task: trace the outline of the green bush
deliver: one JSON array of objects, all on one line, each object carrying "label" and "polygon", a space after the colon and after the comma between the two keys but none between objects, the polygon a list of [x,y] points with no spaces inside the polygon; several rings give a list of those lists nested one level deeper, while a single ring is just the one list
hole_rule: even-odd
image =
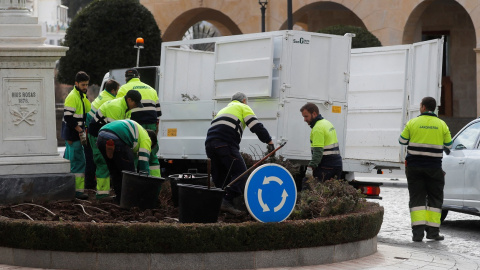
[{"label": "green bush", "polygon": [[70,48],[60,60],[58,79],[61,83],[73,84],[77,72],[81,70],[90,75],[90,83],[100,85],[105,73],[111,69],[132,67],[136,65],[137,51],[134,47],[137,37],[144,38],[145,48],[141,50],[139,66],[155,66],[160,64],[161,38],[161,33],[151,12],[136,0],[95,0],[79,12],[72,21],[66,32],[64,45]]},{"label": "green bush", "polygon": [[330,26],[322,29],[317,32],[319,33],[339,35],[343,35],[347,33],[353,33],[357,36],[352,39],[352,48],[358,48],[375,47],[382,46],[380,42],[377,37],[367,30],[363,28],[355,26],[347,25],[333,25],[335,26]]},{"label": "green bush", "polygon": [[361,194],[360,190],[357,190],[346,181],[333,179],[322,182],[314,179],[310,179],[306,181],[308,187],[299,193],[299,199],[295,209],[291,216],[292,219],[306,219],[339,215],[349,213],[357,210],[362,207],[365,203],[364,195]]},{"label": "green bush", "polygon": [[221,223],[209,224],[128,223],[122,224],[97,224],[82,222],[40,222],[6,219],[0,218],[0,246],[14,248],[42,250],[55,250],[75,252],[151,253],[194,253],[248,251],[289,249],[333,245],[370,239],[376,236],[380,230],[383,219],[384,208],[375,203],[367,203],[368,205],[357,212],[346,215],[325,218],[305,220],[289,220],[278,223],[247,222],[236,224]]}]

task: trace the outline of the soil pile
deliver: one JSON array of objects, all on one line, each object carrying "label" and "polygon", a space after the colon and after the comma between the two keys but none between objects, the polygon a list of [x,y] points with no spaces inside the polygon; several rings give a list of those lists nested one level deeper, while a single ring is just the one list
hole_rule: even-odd
[{"label": "soil pile", "polygon": [[[79,200],[51,202],[38,204],[28,203],[24,203],[0,206],[0,217],[40,221],[86,222],[101,223],[156,223],[160,222],[169,223],[174,223],[178,222],[179,210],[172,204],[170,192],[170,186],[163,186],[159,197],[158,208],[145,210],[134,207],[129,209],[123,209],[112,201],[101,201],[95,199],[95,191],[91,190],[85,190],[89,196],[89,200]],[[254,220],[246,211],[244,214],[236,216],[229,213],[220,212],[218,222],[237,223]]]}]

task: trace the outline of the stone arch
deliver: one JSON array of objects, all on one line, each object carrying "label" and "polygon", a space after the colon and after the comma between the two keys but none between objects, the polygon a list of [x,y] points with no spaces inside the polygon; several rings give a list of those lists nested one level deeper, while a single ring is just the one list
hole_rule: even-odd
[{"label": "stone arch", "polygon": [[444,54],[444,63],[442,83],[442,106],[440,112],[446,116],[463,117],[476,117],[477,113],[477,104],[476,59],[474,49],[476,45],[476,33],[473,21],[465,6],[458,2],[453,0],[426,0],[417,5],[412,11],[407,20],[404,29],[402,43],[407,44],[424,40],[426,35],[445,35]]},{"label": "stone arch", "polygon": [[[294,12],[293,13],[293,19],[294,29],[298,28],[306,31],[315,32],[325,27],[333,25],[351,25],[366,28],[365,24],[363,22],[353,11],[341,4],[330,1],[321,1],[305,5]],[[283,30],[287,29],[287,21],[284,21],[278,30]]]},{"label": "stone arch", "polygon": [[163,41],[174,41],[181,40],[183,36],[189,27],[200,21],[207,21],[215,26],[220,32],[222,36],[242,34],[241,30],[239,28],[235,22],[223,13],[217,10],[209,8],[194,8],[196,9],[191,9],[185,12],[180,15],[169,24],[167,28],[164,32],[162,37]]}]

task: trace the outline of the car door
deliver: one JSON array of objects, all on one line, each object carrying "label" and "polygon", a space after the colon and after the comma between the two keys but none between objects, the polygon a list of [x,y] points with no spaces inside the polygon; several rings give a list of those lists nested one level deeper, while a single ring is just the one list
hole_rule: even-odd
[{"label": "car door", "polygon": [[[445,172],[444,205],[448,205],[463,206],[466,193],[465,191],[466,187],[466,182],[465,178],[467,174],[471,177],[471,175],[466,172],[467,166],[475,166],[471,161],[467,162],[468,159],[473,156],[478,152],[478,139],[480,132],[480,121],[470,123],[457,134],[454,139],[451,151],[448,155],[444,153],[442,167]],[[480,163],[477,163],[477,169],[480,168]],[[480,155],[477,153],[477,157],[480,158]],[[479,158],[477,162],[480,162]]]},{"label": "car door", "polygon": [[[465,151],[465,169],[464,192],[464,207],[472,207],[476,208],[480,210],[480,151],[479,146],[480,142],[477,140],[475,148],[469,151]],[[480,133],[480,121],[479,121],[471,126],[471,128],[477,128],[477,132]]]}]

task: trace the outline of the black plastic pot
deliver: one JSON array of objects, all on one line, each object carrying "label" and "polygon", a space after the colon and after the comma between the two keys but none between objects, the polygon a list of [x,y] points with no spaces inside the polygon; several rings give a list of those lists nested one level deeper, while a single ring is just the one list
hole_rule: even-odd
[{"label": "black plastic pot", "polygon": [[222,201],[225,191],[221,189],[213,187],[209,189],[205,186],[184,184],[178,184],[179,206],[179,221],[183,223],[213,223],[217,222]]},{"label": "black plastic pot", "polygon": [[162,183],[166,180],[164,178],[156,177],[143,174],[136,173],[128,171],[122,171],[123,175],[122,180],[122,187],[120,205],[123,209],[124,208],[138,207],[142,209],[152,209],[158,207],[158,198]]},{"label": "black plastic pot", "polygon": [[[168,176],[168,179],[170,183],[171,187],[171,198],[175,208],[179,206],[178,199],[178,191],[177,184],[181,183],[182,184],[188,184],[195,185],[208,186],[208,178],[207,174],[189,173],[185,173],[181,174],[176,174]],[[210,187],[214,187],[213,185]]]}]

